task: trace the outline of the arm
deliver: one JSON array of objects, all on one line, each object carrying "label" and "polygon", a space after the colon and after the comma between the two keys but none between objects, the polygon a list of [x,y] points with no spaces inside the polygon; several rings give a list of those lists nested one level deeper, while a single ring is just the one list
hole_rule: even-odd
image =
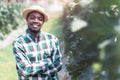
[{"label": "arm", "polygon": [[60,52],[58,39],[56,37],[55,40],[53,42],[54,47],[53,48],[53,52],[51,54],[51,60],[49,62],[48,67],[48,71],[45,72],[45,74],[49,74],[53,75],[58,72],[62,69],[62,61],[61,60],[62,56]]},{"label": "arm", "polygon": [[25,76],[30,76],[38,73],[42,73],[46,71],[47,71],[48,67],[48,61],[51,59],[46,58],[48,59],[44,59],[39,62],[33,63],[32,64],[26,56],[25,52],[26,52],[23,46],[18,42],[14,42],[13,45],[13,51],[16,61],[16,63],[21,73],[19,74]]}]

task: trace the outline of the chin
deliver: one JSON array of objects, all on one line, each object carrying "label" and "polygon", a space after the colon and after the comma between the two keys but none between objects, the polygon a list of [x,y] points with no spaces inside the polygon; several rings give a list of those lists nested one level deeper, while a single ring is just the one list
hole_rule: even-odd
[{"label": "chin", "polygon": [[40,29],[35,30],[35,29],[28,28],[30,32],[36,33],[40,32]]},{"label": "chin", "polygon": [[34,33],[36,33],[40,32],[40,30],[33,30]]}]

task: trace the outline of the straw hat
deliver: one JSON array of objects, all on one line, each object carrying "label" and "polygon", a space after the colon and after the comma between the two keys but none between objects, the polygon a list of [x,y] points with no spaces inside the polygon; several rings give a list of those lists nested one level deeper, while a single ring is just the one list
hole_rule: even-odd
[{"label": "straw hat", "polygon": [[42,14],[43,14],[44,18],[44,21],[47,22],[48,20],[48,16],[44,9],[44,8],[41,7],[37,5],[35,5],[24,9],[22,12],[23,19],[24,17],[26,20],[28,13],[29,13],[33,11],[36,11]]}]

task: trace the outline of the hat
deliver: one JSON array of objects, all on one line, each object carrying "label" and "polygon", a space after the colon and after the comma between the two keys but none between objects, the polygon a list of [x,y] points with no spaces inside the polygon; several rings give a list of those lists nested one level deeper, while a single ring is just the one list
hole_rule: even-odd
[{"label": "hat", "polygon": [[37,5],[35,5],[24,9],[22,12],[23,19],[24,17],[26,19],[28,14],[33,11],[36,11],[42,14],[43,14],[44,18],[44,21],[47,22],[48,20],[48,16],[44,9],[44,8],[41,7]]}]

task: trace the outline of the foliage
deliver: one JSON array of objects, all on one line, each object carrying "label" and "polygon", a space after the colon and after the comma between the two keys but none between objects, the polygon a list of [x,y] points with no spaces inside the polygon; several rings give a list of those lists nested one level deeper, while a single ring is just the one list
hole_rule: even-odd
[{"label": "foliage", "polygon": [[0,29],[0,39],[4,39],[4,35],[5,35],[9,34],[12,30],[16,29],[20,24],[21,16],[20,17],[20,12],[23,7],[24,6],[22,6],[18,4],[0,4],[0,26],[1,24]]},{"label": "foliage", "polygon": [[119,11],[120,7],[119,4],[119,0],[111,0],[107,1],[103,0],[93,0],[95,1],[88,3],[90,4],[81,4],[81,2],[78,3],[73,5],[67,5],[65,8],[63,16],[63,28],[65,45],[65,49],[64,53],[66,58],[67,58],[66,67],[68,71],[70,76],[71,76],[71,80],[116,80],[120,79],[120,73],[116,71],[119,69],[119,62],[118,62],[120,58],[118,52],[116,52],[117,45],[115,44],[118,44],[116,40],[117,33],[115,29],[118,24],[119,26],[119,15],[120,17]]}]

